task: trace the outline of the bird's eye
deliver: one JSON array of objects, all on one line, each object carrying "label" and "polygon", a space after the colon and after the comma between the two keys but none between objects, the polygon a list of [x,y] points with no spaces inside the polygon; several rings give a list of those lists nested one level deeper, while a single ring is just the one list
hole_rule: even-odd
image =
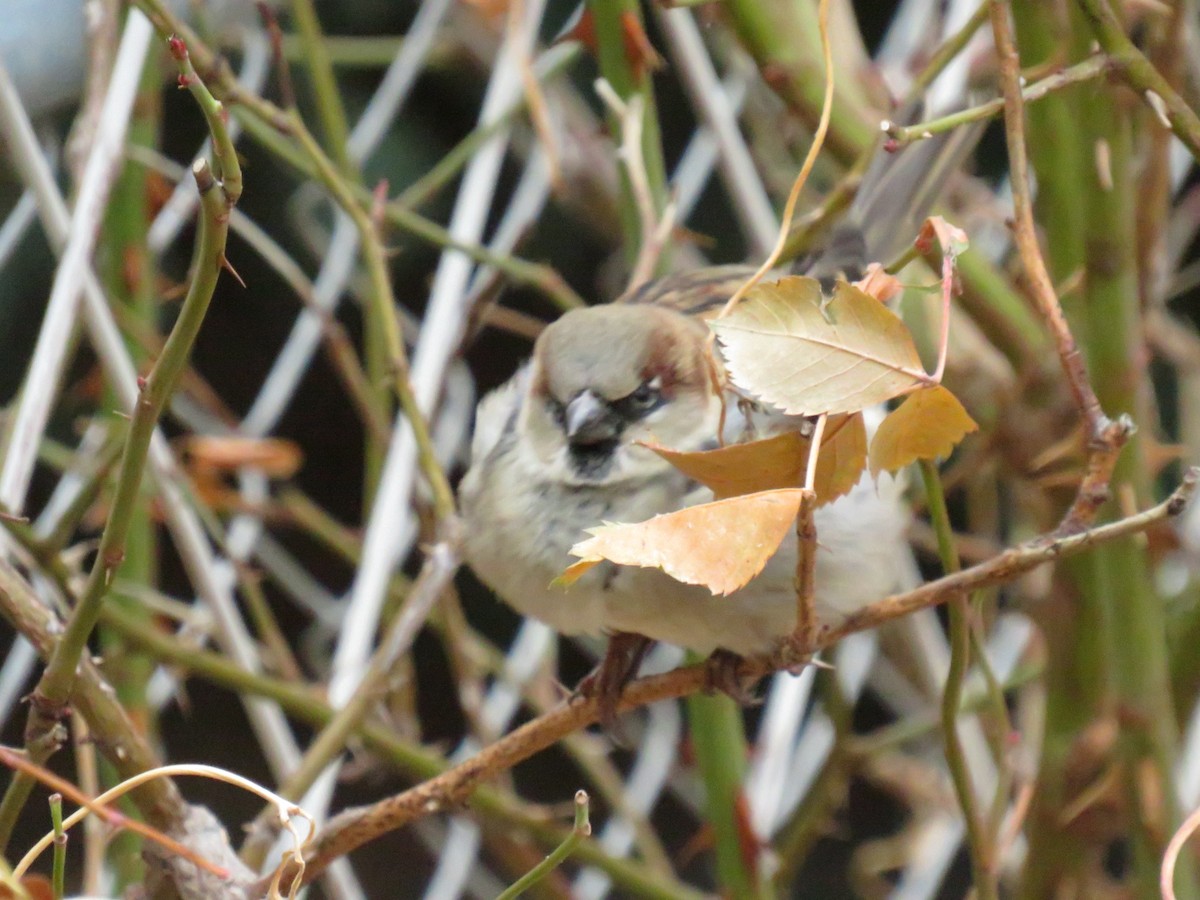
[{"label": "bird's eye", "polygon": [[640,417],[655,409],[662,404],[663,398],[660,386],[656,378],[642,383],[639,387],[619,402],[629,417]]},{"label": "bird's eye", "polygon": [[633,404],[640,407],[646,407],[651,405],[659,399],[660,392],[651,383],[647,382],[641,385],[628,397]]},{"label": "bird's eye", "polygon": [[566,419],[566,409],[564,404],[551,397],[546,400],[546,408],[551,417],[559,426],[564,426]]}]

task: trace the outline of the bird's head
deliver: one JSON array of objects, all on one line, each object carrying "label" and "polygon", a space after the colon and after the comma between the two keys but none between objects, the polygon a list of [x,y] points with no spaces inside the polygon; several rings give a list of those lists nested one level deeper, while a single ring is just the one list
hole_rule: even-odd
[{"label": "bird's head", "polygon": [[526,397],[518,427],[550,479],[578,485],[612,484],[651,477],[669,468],[662,459],[636,442],[652,441],[677,449],[696,449],[715,436],[720,404],[713,386],[705,344],[706,330],[701,323],[672,310],[650,306],[617,304],[580,309],[565,314],[542,333],[535,346]]}]

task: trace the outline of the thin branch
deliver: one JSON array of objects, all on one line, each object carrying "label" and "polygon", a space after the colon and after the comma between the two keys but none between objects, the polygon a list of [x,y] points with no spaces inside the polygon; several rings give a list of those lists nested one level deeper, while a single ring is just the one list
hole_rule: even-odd
[{"label": "thin branch", "polygon": [[1058,355],[1076,405],[1086,425],[1089,442],[1088,468],[1075,499],[1059,526],[1063,534],[1089,525],[1108,498],[1108,486],[1121,449],[1134,430],[1133,421],[1124,415],[1113,421],[1105,415],[1088,377],[1085,364],[1061,307],[1039,246],[1033,215],[1024,132],[1024,103],[1020,85],[1020,66],[1005,0],[992,0],[991,15],[1005,105],[1005,121],[1014,209],[1014,236],[1033,297],[1054,339]]},{"label": "thin branch", "polygon": [[[853,614],[837,627],[821,629],[808,648],[790,648],[768,659],[746,660],[739,674],[745,677],[762,676],[802,661],[801,649],[806,654],[827,647],[850,634],[875,627],[915,611],[938,605],[980,587],[1007,582],[1044,564],[1073,556],[1114,540],[1144,531],[1153,525],[1181,514],[1196,490],[1200,469],[1190,469],[1181,486],[1165,501],[1142,513],[1072,534],[1051,533],[1009,549],[989,561],[882,600]],[[375,838],[415,820],[462,803],[483,782],[559,741],[563,736],[598,720],[597,701],[577,698],[557,710],[535,719],[488,747],[464,763],[409,790],[367,807],[349,810],[334,818],[316,840],[305,878],[314,878],[333,860]],[[709,678],[705,665],[694,665],[630,683],[623,693],[617,709],[624,711],[665,699],[681,697],[704,689]]]},{"label": "thin branch", "polygon": [[[1002,113],[1005,109],[1006,99],[997,98],[979,105],[930,120],[904,127],[886,119],[881,124],[881,129],[898,147],[916,141],[931,138],[935,135],[972,123],[986,121]],[[1044,78],[1022,89],[1021,95],[1024,102],[1035,102],[1057,91],[1104,76],[1116,68],[1114,61],[1105,54],[1096,54],[1076,64]]]}]

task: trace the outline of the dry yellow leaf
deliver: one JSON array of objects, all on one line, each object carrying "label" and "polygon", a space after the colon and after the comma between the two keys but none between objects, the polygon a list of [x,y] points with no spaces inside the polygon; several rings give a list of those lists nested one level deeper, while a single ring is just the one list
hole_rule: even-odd
[{"label": "dry yellow leaf", "polygon": [[858,483],[867,464],[868,448],[866,429],[862,413],[857,412],[847,416],[833,416],[827,421],[822,441],[821,455],[818,459],[814,488],[818,507],[828,503],[848,493]]},{"label": "dry yellow leaf", "polygon": [[[718,500],[752,493],[804,486],[810,440],[796,431],[789,431],[764,439],[734,444],[708,451],[684,452],[647,442],[643,444],[690,478],[708,487]],[[860,412],[852,415],[831,417],[824,430],[821,455],[818,460],[814,486],[818,505],[823,505],[847,493],[857,482],[866,464],[867,448],[865,427]]]},{"label": "dry yellow leaf", "polygon": [[729,445],[713,450],[690,452],[678,451],[648,441],[645,445],[687,476],[711,489],[717,500],[764,491],[802,486],[810,441],[794,430],[764,439]]},{"label": "dry yellow leaf", "polygon": [[736,591],[757,575],[792,529],[803,491],[799,489],[786,489],[739,496],[692,507],[635,524],[610,524],[588,530],[594,536],[571,547],[571,554],[583,558],[555,580],[557,584],[568,585],[602,559],[623,565],[661,568],[677,581],[704,586],[718,596]]},{"label": "dry yellow leaf", "polygon": [[302,452],[297,444],[289,440],[274,438],[256,438],[236,436],[214,436],[194,435],[181,440],[191,468],[207,472],[225,472],[248,466],[260,469],[272,478],[289,478],[298,470],[303,460]]},{"label": "dry yellow leaf", "polygon": [[918,459],[931,460],[947,456],[965,435],[979,428],[952,392],[940,384],[915,392],[883,420],[870,445],[870,466],[873,476],[884,470],[894,472]]},{"label": "dry yellow leaf", "polygon": [[833,298],[825,303],[817,280],[793,275],[772,284],[757,285],[729,316],[710,322],[724,349],[724,356],[734,384],[793,415],[855,412],[932,382],[924,371],[910,333],[902,321],[878,301],[848,284],[838,283]]}]

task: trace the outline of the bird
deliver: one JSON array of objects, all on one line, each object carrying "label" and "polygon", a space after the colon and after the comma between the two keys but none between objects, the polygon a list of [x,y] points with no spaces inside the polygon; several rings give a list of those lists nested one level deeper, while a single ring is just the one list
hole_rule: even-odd
[{"label": "bird", "polygon": [[[469,466],[459,486],[466,560],[477,575],[517,612],[540,620],[564,635],[610,635],[609,651],[597,672],[585,681],[585,692],[599,693],[610,716],[624,683],[635,674],[649,641],[662,641],[723,660],[771,653],[796,626],[796,542],[786,539],[758,576],[728,596],[715,596],[704,586],[681,583],[659,569],[602,563],[567,587],[555,579],[573,560],[569,550],[604,522],[634,523],[712,500],[712,494],[644,445],[649,442],[691,452],[804,425],[805,419],[755,405],[753,416],[723,415],[722,407],[738,401],[713,377],[707,321],[751,273],[746,266],[718,266],[672,275],[649,283],[617,301],[568,311],[540,332],[528,363],[478,404]],[[848,494],[816,510],[815,611],[819,623],[831,625],[894,590],[913,567],[906,535],[910,517],[900,479],[865,475]],[[836,277],[855,279],[869,260],[887,259],[891,248],[912,240],[949,172],[974,145],[974,135],[948,134],[893,155],[880,152],[867,171],[855,201],[822,250],[796,267],[826,284]]]}]

